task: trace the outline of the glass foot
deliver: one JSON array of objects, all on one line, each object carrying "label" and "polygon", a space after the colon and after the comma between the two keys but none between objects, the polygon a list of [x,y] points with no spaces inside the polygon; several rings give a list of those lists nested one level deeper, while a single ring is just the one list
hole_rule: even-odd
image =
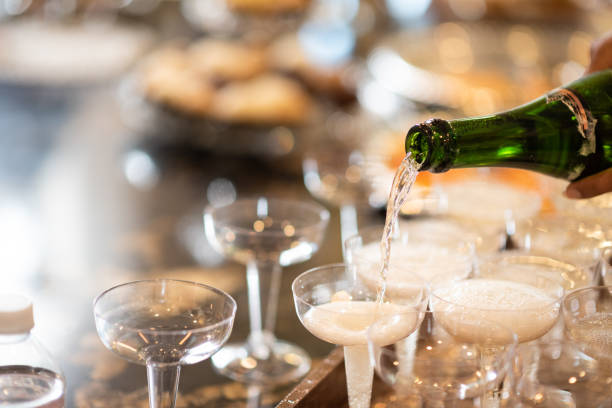
[{"label": "glass foot", "polygon": [[275,339],[268,349],[267,356],[263,356],[260,349],[258,353],[247,343],[230,344],[225,346],[211,358],[214,367],[222,374],[234,380],[248,384],[269,385],[278,385],[298,380],[310,370],[311,360],[304,350],[292,344]]}]

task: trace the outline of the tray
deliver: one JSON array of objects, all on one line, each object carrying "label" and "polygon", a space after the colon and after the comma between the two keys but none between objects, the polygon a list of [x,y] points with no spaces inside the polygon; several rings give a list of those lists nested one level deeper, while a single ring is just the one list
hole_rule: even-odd
[{"label": "tray", "polygon": [[[297,385],[279,402],[276,408],[348,408],[348,401],[343,353],[343,347],[337,347]],[[374,374],[371,406],[378,408],[386,407],[388,402],[392,402],[395,398],[394,391]]]}]

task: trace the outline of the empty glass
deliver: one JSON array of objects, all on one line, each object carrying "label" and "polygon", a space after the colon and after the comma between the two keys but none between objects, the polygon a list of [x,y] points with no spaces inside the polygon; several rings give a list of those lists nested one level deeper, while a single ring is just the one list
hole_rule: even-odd
[{"label": "empty glass", "polygon": [[330,213],[321,206],[315,203],[285,199],[260,197],[241,199],[221,207],[207,207],[204,216],[205,232],[212,246],[226,257],[246,266],[250,324],[250,334],[246,342],[228,345],[212,359],[213,365],[222,373],[233,379],[251,384],[270,385],[295,381],[310,369],[310,358],[304,350],[290,343],[276,339],[274,330],[282,267],[309,260],[318,249],[323,239]]},{"label": "empty glass", "polygon": [[384,382],[392,386],[396,393],[396,405],[404,407],[478,407],[485,394],[494,393],[500,388],[510,368],[518,337],[509,329],[497,322],[481,320],[482,326],[488,330],[473,330],[473,336],[454,337],[447,331],[448,323],[461,324],[454,315],[442,320],[447,324],[443,325],[431,312],[426,312],[419,329],[408,336],[391,342],[381,342],[378,333],[396,320],[401,319],[401,315],[387,316],[376,321],[368,330],[368,342],[375,369]]},{"label": "empty glass", "polygon": [[377,292],[362,283],[355,268],[340,264],[331,264],[309,270],[301,274],[294,280],[292,287],[297,315],[305,327],[315,336],[330,343],[344,346],[344,351],[349,408],[368,408],[370,403],[373,375],[373,371],[368,352],[366,331],[370,325],[383,316],[392,315],[399,316],[392,323],[381,328],[377,333],[379,340],[393,343],[413,332],[420,323],[426,304],[426,288],[417,275],[409,276],[413,290],[404,292],[403,297],[382,303],[376,302]]},{"label": "empty glass", "polygon": [[516,366],[516,377],[515,396],[510,406],[525,408],[534,407],[556,408],[560,407],[573,408],[606,408],[612,406],[612,392],[610,386],[612,382],[612,372],[609,367],[581,351],[574,343],[567,341],[544,343],[536,342],[520,346]]},{"label": "empty glass", "polygon": [[94,313],[97,332],[104,345],[121,357],[134,363],[146,365],[149,393],[149,404],[151,408],[174,408],[178,386],[181,365],[198,363],[208,358],[220,348],[228,338],[232,329],[236,308],[235,300],[226,293],[213,287],[193,282],[165,279],[137,281],[116,286],[99,295],[94,302]]},{"label": "empty glass", "polygon": [[577,290],[567,294],[563,302],[563,312],[566,334],[571,339],[588,355],[599,360],[606,361],[608,366],[612,368],[612,286],[596,286]]},{"label": "empty glass", "polygon": [[361,150],[358,141],[329,141],[325,140],[314,145],[305,152],[303,163],[304,182],[307,189],[315,197],[340,209],[341,243],[351,236],[357,234],[358,228],[358,207],[363,206],[380,208],[384,206],[388,197],[393,174],[384,164],[382,160],[372,158]]}]

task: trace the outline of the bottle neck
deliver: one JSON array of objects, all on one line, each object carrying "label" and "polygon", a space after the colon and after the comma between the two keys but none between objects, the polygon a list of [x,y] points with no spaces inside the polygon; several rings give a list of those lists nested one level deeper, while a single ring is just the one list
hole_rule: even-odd
[{"label": "bottle neck", "polygon": [[420,163],[420,171],[442,172],[454,168],[483,167],[510,167],[536,171],[550,176],[573,180],[590,175],[612,166],[612,156],[610,147],[612,143],[612,117],[609,112],[612,101],[612,70],[605,70],[580,79],[526,104],[507,111],[487,116],[446,121],[437,118],[414,126],[407,133],[405,149]]},{"label": "bottle neck", "polygon": [[419,171],[429,170],[436,172],[442,172],[451,168],[456,157],[456,140],[455,135],[448,121],[435,118],[413,126],[409,131],[406,138],[405,145],[406,152],[411,153],[416,161],[420,164]]}]

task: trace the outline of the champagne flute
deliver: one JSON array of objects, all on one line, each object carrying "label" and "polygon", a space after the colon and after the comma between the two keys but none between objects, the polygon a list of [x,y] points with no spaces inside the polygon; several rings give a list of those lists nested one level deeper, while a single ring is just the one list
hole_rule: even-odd
[{"label": "champagne flute", "polygon": [[274,335],[274,330],[281,276],[281,268],[310,259],[322,242],[329,218],[329,211],[314,202],[303,202],[286,199],[260,197],[240,199],[228,205],[218,207],[208,206],[204,215],[205,232],[211,244],[219,253],[246,266],[250,325],[250,333],[246,342],[228,345],[213,357],[212,362],[215,368],[228,377],[252,385],[265,386],[291,382],[303,376],[310,369],[310,359],[307,353],[297,346],[277,339]]},{"label": "champagne flute", "polygon": [[207,285],[186,281],[165,279],[137,281],[119,285],[105,291],[94,300],[94,313],[96,326],[99,337],[107,348],[128,361],[146,365],[149,393],[149,407],[154,408],[175,408],[181,365],[198,363],[210,357],[225,343],[231,333],[236,310],[236,303],[231,296],[220,290]]},{"label": "champagne flute", "polygon": [[344,264],[331,264],[308,270],[300,275],[294,280],[292,287],[297,315],[304,326],[315,336],[330,343],[343,346],[346,372],[348,400],[349,408],[366,408],[370,406],[373,375],[373,370],[368,352],[366,332],[368,327],[378,319],[387,315],[398,315],[402,316],[378,332],[379,337],[391,343],[406,337],[416,329],[421,321],[427,300],[425,283],[417,276],[406,276],[412,281],[412,290],[404,291],[402,299],[396,298],[392,301],[377,302],[377,292],[362,283],[355,269]]}]

